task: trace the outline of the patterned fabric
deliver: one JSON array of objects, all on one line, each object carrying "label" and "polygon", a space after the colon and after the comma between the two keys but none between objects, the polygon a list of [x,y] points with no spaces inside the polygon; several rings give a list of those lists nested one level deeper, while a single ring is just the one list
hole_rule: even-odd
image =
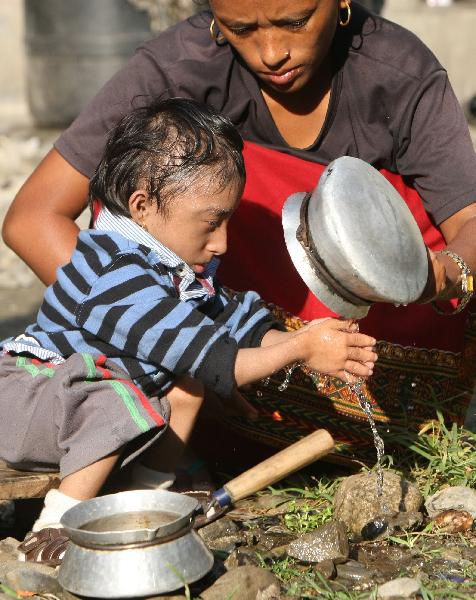
[{"label": "patterned fabric", "polygon": [[[400,451],[415,441],[420,428],[436,417],[438,409],[448,422],[463,423],[468,404],[473,394],[476,364],[476,313],[468,315],[464,339],[466,348],[460,353],[400,346],[379,341],[377,349],[379,357],[374,374],[362,391],[371,404],[378,431],[384,440],[387,452]],[[286,389],[279,390],[286,378],[286,372],[282,371],[254,386],[253,390],[244,394],[258,410],[261,416],[254,422],[237,417],[228,418],[228,426],[245,437],[275,447],[283,447],[320,428],[328,430],[336,441],[336,450],[324,460],[343,464],[375,462],[376,455],[369,423],[356,395],[345,382],[334,378],[316,377],[305,369],[298,368],[293,371]],[[275,307],[274,314],[290,329],[297,329],[303,325],[302,321]]]},{"label": "patterned fabric", "polygon": [[[157,250],[127,239],[118,233],[88,230],[80,233],[77,247],[69,264],[59,270],[57,282],[47,289],[36,323],[27,328],[26,334],[33,337],[41,347],[67,357],[78,351],[104,355],[124,370],[146,394],[163,396],[178,375],[187,374],[198,379],[224,397],[228,397],[235,386],[234,369],[237,351],[241,347],[258,347],[264,334],[276,323],[255,292],[245,292],[230,296],[217,286],[209,290],[200,283],[198,296],[182,301],[178,295],[170,271],[162,262]],[[29,350],[34,356],[38,346],[32,344]],[[26,344],[22,338],[22,351]]]}]

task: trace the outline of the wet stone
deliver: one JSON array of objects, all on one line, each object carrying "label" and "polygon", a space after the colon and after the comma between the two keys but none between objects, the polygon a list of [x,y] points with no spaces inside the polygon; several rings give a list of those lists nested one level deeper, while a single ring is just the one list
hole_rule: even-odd
[{"label": "wet stone", "polygon": [[361,547],[356,551],[351,554],[356,557],[358,561],[385,581],[391,578],[398,576],[405,567],[409,564],[412,559],[410,552],[403,548],[386,545],[382,547],[379,543],[367,546]]},{"label": "wet stone", "polygon": [[310,563],[317,563],[329,559],[335,562],[343,562],[348,559],[349,551],[349,547],[346,528],[342,522],[337,521],[333,521],[319,527],[315,530],[301,536],[289,544],[288,549],[288,555],[303,562]]},{"label": "wet stone", "polygon": [[[377,481],[377,475],[373,473],[361,473],[345,478],[337,488],[334,499],[334,516],[345,523],[355,540],[362,539],[362,530],[371,523],[382,519],[386,520],[396,515],[400,512],[416,512],[421,506],[423,499],[421,494],[416,486],[401,476],[390,471],[384,471],[383,480],[383,502],[388,511],[387,515],[381,515],[381,500],[376,495]],[[385,536],[386,532],[382,530],[381,535]]]},{"label": "wet stone", "polygon": [[350,560],[343,564],[338,564],[336,567],[337,573],[337,577],[348,580],[354,582],[370,581],[372,577],[372,572],[358,562],[353,560]]},{"label": "wet stone", "polygon": [[387,534],[391,535],[395,532],[401,532],[412,531],[420,527],[423,523],[423,514],[418,511],[410,511],[406,512],[400,512],[393,516],[388,518],[388,525]]},{"label": "wet stone", "polygon": [[336,567],[334,561],[328,559],[315,564],[314,571],[320,573],[326,580],[332,579],[337,575]]},{"label": "wet stone", "polygon": [[417,594],[419,594],[421,590],[421,583],[417,579],[405,577],[401,577],[387,582],[378,587],[377,598],[380,600],[401,600],[409,598],[415,598]]}]

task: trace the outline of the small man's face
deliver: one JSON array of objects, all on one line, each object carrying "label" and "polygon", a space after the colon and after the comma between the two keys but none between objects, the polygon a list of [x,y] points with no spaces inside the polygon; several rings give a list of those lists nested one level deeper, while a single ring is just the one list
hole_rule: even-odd
[{"label": "small man's face", "polygon": [[237,208],[243,190],[240,185],[232,184],[217,190],[216,183],[204,177],[195,183],[186,191],[173,197],[167,204],[165,211],[157,211],[155,202],[151,202],[147,211],[139,223],[145,226],[149,233],[174,252],[198,274],[202,274],[213,257],[224,254],[227,249],[227,225],[233,213]]}]

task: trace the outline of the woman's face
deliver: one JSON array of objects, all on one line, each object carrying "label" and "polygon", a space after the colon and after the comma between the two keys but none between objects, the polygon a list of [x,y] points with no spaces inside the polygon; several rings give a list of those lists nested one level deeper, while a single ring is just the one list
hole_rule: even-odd
[{"label": "woman's face", "polygon": [[236,49],[248,66],[260,80],[264,88],[285,93],[292,93],[302,89],[319,74],[319,70],[328,53],[339,18],[339,9],[347,6],[344,0],[210,0],[216,25],[229,43]]}]

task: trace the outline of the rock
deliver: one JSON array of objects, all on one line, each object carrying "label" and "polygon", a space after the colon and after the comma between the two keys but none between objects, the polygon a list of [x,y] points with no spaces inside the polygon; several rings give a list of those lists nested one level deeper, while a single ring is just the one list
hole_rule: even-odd
[{"label": "rock", "polygon": [[226,517],[224,517],[198,530],[199,535],[211,550],[228,552],[229,553],[233,551],[235,547],[243,542],[243,537],[237,525],[230,519]]},{"label": "rock", "polygon": [[235,535],[239,533],[239,528],[232,520],[225,516],[197,530],[199,535],[205,542],[215,539]]},{"label": "rock", "polygon": [[337,577],[348,580],[353,582],[370,581],[372,577],[372,572],[370,571],[358,562],[353,560],[350,560],[345,563],[336,566],[337,573]]},{"label": "rock", "polygon": [[227,570],[238,567],[243,566],[249,565],[258,566],[261,564],[260,560],[255,550],[251,548],[246,547],[242,547],[234,550],[228,557],[225,561],[224,564]]},{"label": "rock", "polygon": [[476,517],[476,490],[462,486],[454,486],[440,490],[428,498],[424,504],[430,518],[434,518],[441,512],[451,509],[469,512],[474,520]]},{"label": "rock", "polygon": [[15,511],[14,502],[11,500],[0,500],[0,528],[4,529],[13,527],[15,522]]},{"label": "rock", "polygon": [[387,582],[378,587],[377,596],[378,600],[400,600],[408,598],[414,598],[421,590],[421,583],[416,579],[406,577],[402,577]]},{"label": "rock", "polygon": [[19,554],[17,549],[20,542],[14,538],[10,537],[0,540],[0,564],[8,560],[17,560]]},{"label": "rock", "polygon": [[462,551],[462,558],[468,560],[472,561],[476,563],[476,547],[473,547],[469,548],[463,548]]},{"label": "rock", "polygon": [[255,566],[245,566],[232,569],[219,578],[213,585],[201,593],[202,600],[225,600],[223,599],[236,600],[276,600],[280,598],[280,591],[279,580],[270,572]]},{"label": "rock", "polygon": [[6,584],[15,590],[34,592],[36,594],[43,594],[47,593],[56,594],[62,592],[62,588],[58,582],[56,577],[56,573],[55,569],[46,565],[35,563],[23,563],[23,565],[14,569],[7,573],[5,580]]},{"label": "rock", "polygon": [[349,551],[349,547],[346,528],[343,522],[336,521],[332,521],[319,527],[315,530],[301,536],[289,544],[288,549],[288,555],[304,562],[311,563],[317,563],[329,559],[335,562],[343,562],[348,559]]},{"label": "rock", "polygon": [[[346,524],[354,539],[360,539],[362,535],[362,530],[365,526],[381,517],[381,504],[376,494],[377,478],[376,473],[361,473],[345,478],[341,483],[336,491],[334,498],[334,516]],[[383,500],[389,512],[389,516],[393,516],[400,512],[418,511],[424,499],[416,486],[401,476],[390,471],[384,471]]]},{"label": "rock", "polygon": [[261,531],[255,536],[257,544],[257,550],[263,550],[267,551],[272,549],[278,547],[288,544],[296,538],[295,534],[275,532],[263,532]]},{"label": "rock", "polygon": [[314,567],[314,571],[319,573],[326,579],[333,579],[336,574],[336,567],[334,561],[328,559],[317,563]]},{"label": "rock", "polygon": [[396,515],[388,518],[388,528],[386,534],[391,536],[396,531],[412,531],[423,525],[423,513],[416,511],[411,511],[407,512],[400,512]]},{"label": "rock", "polygon": [[451,509],[438,514],[434,520],[434,524],[438,529],[443,530],[447,533],[456,533],[471,530],[474,520],[471,514],[466,511],[459,511]]}]

